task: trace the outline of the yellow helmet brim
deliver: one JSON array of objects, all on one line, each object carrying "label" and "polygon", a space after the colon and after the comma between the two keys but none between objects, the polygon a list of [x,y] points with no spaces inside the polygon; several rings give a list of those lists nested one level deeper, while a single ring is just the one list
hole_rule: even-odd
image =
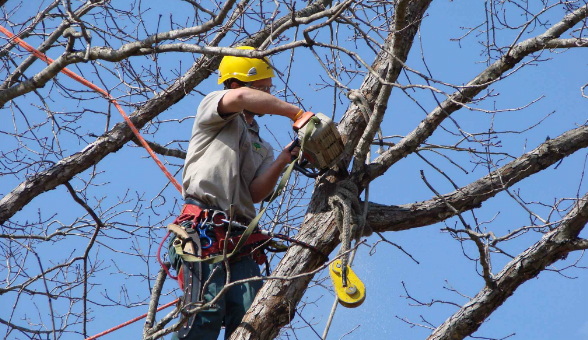
[{"label": "yellow helmet brim", "polygon": [[[219,67],[219,75],[218,84],[222,84],[227,79],[235,78],[243,82],[249,82],[274,77],[275,75],[270,65],[269,59],[265,57],[262,59],[231,56],[224,56]],[[236,49],[249,50],[254,50],[254,48],[249,46],[241,46]]]}]

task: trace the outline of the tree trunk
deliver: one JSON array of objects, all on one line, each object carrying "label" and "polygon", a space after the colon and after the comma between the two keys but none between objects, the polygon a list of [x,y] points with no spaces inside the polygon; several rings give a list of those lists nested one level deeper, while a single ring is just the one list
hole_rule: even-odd
[{"label": "tree trunk", "polygon": [[[243,320],[242,325],[233,334],[231,339],[274,339],[278,334],[280,329],[294,317],[296,308],[314,275],[308,275],[294,280],[271,280],[263,286]],[[325,254],[330,254],[340,242],[333,211],[324,211],[329,197],[335,188],[335,183],[346,178],[340,172],[339,177],[329,176],[332,172],[317,181],[311,202],[297,239],[315,246]],[[387,73],[387,68],[393,65],[394,69],[388,80],[392,82],[396,81],[402,69],[388,51],[393,51],[398,59],[405,62],[412,45],[413,40],[425,12],[432,0],[421,0],[419,1],[402,1],[404,11],[401,15],[405,24],[402,30],[391,33],[385,45],[388,50],[380,53],[373,64],[373,68],[382,74]],[[272,274],[272,276],[294,276],[310,272],[318,268],[324,260],[321,255],[295,245],[289,249]],[[348,157],[346,164],[350,161],[353,151],[364,131],[366,123],[357,106],[350,106],[338,128],[344,140]],[[382,86],[374,75],[367,75],[360,89],[372,106],[374,105]]]}]

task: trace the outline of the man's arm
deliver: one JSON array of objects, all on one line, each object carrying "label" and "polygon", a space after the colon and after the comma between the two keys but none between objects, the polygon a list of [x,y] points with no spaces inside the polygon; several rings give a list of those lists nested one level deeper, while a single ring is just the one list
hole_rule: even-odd
[{"label": "man's arm", "polygon": [[291,162],[292,156],[296,157],[300,151],[299,147],[294,148],[292,151],[289,151],[290,143],[282,151],[277,158],[266,171],[253,180],[249,187],[249,188],[253,203],[259,203],[269,195],[273,190],[285,166]]},{"label": "man's arm", "polygon": [[246,110],[260,114],[274,114],[287,117],[294,121],[296,116],[300,111],[300,108],[279,99],[270,94],[257,90],[245,87],[238,88],[228,91],[219,102],[218,107],[218,112],[222,115]]}]

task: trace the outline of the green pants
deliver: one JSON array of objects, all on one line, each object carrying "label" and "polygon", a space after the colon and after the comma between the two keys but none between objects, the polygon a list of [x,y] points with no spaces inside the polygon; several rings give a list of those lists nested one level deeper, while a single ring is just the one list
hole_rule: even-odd
[{"label": "green pants", "polygon": [[[187,337],[183,340],[216,340],[220,332],[223,319],[225,323],[225,339],[228,339],[233,332],[239,325],[244,315],[249,308],[262,285],[262,281],[254,281],[235,286],[229,289],[216,303],[216,308],[212,308],[198,313],[193,326]],[[206,282],[215,267],[219,267],[209,283],[203,296],[206,302],[211,301],[225,285],[226,275],[226,271],[222,263],[212,264],[202,264],[203,277],[203,281]],[[230,265],[231,282],[261,275],[259,267],[255,261],[249,257],[244,257]],[[171,340],[179,340],[178,336],[175,332]]]}]

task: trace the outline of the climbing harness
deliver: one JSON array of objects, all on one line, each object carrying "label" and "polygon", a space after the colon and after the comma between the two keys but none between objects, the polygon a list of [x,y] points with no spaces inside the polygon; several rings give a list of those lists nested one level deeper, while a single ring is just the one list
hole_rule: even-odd
[{"label": "climbing harness", "polygon": [[[186,262],[197,262],[216,263],[215,258],[223,253],[225,240],[227,244],[227,251],[233,252],[238,242],[242,237],[241,232],[247,228],[233,229],[227,239],[227,232],[229,224],[226,213],[220,210],[201,209],[199,206],[191,204],[185,204],[179,217],[171,224],[167,226],[168,231],[173,232],[176,236],[172,245],[177,254]],[[268,240],[272,237],[260,232],[259,228],[255,228],[253,232],[244,243],[243,246],[251,246]],[[238,255],[231,258],[232,260],[250,253],[242,251]],[[265,260],[260,258],[255,261],[262,265]],[[231,223],[236,224],[243,225],[237,222]],[[180,282],[181,287],[184,285]]]}]

